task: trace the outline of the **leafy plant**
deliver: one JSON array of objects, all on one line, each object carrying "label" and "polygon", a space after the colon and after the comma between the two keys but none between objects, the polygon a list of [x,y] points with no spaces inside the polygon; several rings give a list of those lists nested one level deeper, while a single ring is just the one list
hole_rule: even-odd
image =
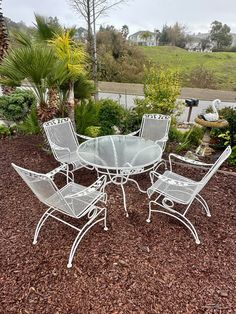
[{"label": "leafy plant", "polygon": [[221,138],[225,140],[224,145],[225,146],[227,146],[230,142],[230,132],[228,131],[224,132],[226,133],[222,133],[218,135],[218,138]]},{"label": "leafy plant", "polygon": [[228,159],[229,164],[233,166],[236,166],[236,147],[235,145],[232,149],[232,152]]},{"label": "leafy plant", "polygon": [[115,126],[119,128],[123,125],[122,124],[124,117],[124,109],[115,101],[109,99],[105,99],[100,101],[100,107],[98,115],[98,120],[101,127],[104,132],[112,132],[112,128]]},{"label": "leafy plant", "polygon": [[40,133],[40,126],[38,121],[37,112],[36,106],[33,106],[31,109],[30,113],[27,116],[25,120],[21,124],[17,125],[17,131],[24,134],[36,134]]},{"label": "leafy plant", "polygon": [[219,147],[223,147],[229,144],[233,147],[234,146],[236,145],[236,109],[230,107],[226,107],[219,110],[219,114],[221,118],[227,120],[229,124],[229,126],[223,129],[217,128],[212,129],[211,134],[212,137],[218,140],[218,145]]},{"label": "leafy plant", "polygon": [[86,136],[89,136],[94,138],[100,136],[101,134],[101,127],[97,126],[90,126],[86,128],[84,133],[85,133]]},{"label": "leafy plant", "polygon": [[181,152],[180,151],[189,149],[190,147],[199,145],[200,141],[202,138],[204,134],[204,129],[196,126],[193,126],[189,131],[185,132],[183,132],[179,130],[174,126],[171,126],[170,128],[169,137],[170,141],[175,141],[179,144],[176,149],[177,152]]},{"label": "leafy plant", "polygon": [[87,101],[82,99],[81,103],[76,106],[75,111],[75,116],[76,128],[77,132],[81,134],[85,134],[85,131],[88,127],[93,126],[99,126],[98,114],[100,105],[99,103],[96,103],[92,100]]},{"label": "leafy plant", "polygon": [[5,95],[0,97],[0,115],[6,119],[8,120],[19,121],[25,118],[29,111],[32,106],[33,105],[34,105],[36,100],[33,92],[29,90],[22,90],[18,89],[14,91],[9,95]]},{"label": "leafy plant", "polygon": [[137,113],[141,116],[145,113],[157,113],[171,115],[175,114],[179,114],[181,108],[175,104],[180,93],[180,80],[179,73],[176,71],[168,69],[158,68],[153,67],[145,71],[144,93],[145,97],[144,99],[136,99],[135,102],[136,106],[135,109]]},{"label": "leafy plant", "polygon": [[130,110],[126,110],[124,113],[124,119],[123,124],[121,128],[122,133],[125,134],[130,133],[139,129],[141,125],[141,123],[142,117],[138,115],[136,111],[132,109]]},{"label": "leafy plant", "polygon": [[0,137],[3,137],[11,135],[11,133],[10,128],[6,127],[2,125],[0,125]]}]

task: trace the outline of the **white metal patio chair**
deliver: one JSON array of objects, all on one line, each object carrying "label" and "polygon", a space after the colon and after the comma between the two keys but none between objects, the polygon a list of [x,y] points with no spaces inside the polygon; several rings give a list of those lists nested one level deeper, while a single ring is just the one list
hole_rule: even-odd
[{"label": "white metal patio chair", "polygon": [[[107,230],[106,219],[107,212],[105,207],[100,207],[96,205],[98,201],[106,203],[106,193],[103,191],[106,183],[106,176],[102,176],[89,187],[82,186],[71,181],[63,187],[59,189],[53,180],[53,178],[58,172],[67,175],[68,169],[68,165],[63,165],[46,174],[37,173],[20,167],[12,163],[13,167],[26,183],[40,201],[49,207],[42,216],[37,225],[34,236],[33,244],[37,244],[37,239],[41,228],[47,219],[51,217],[73,228],[79,232],[75,239],[71,248],[67,266],[68,268],[72,267],[72,261],[77,248],[82,239],[92,226],[101,221],[104,221],[104,230]],[[57,216],[58,212],[79,220],[83,217],[87,217],[87,221],[83,223],[82,227],[80,228],[67,222],[62,218]]]},{"label": "white metal patio chair", "polygon": [[78,155],[78,150],[79,144],[77,136],[86,140],[91,138],[86,136],[76,133],[72,124],[71,120],[68,118],[55,118],[43,124],[44,129],[50,146],[53,154],[56,160],[62,164],[66,163],[64,164],[72,165],[73,168],[72,171],[79,169],[83,167],[91,168],[82,163]]},{"label": "white metal patio chair", "polygon": [[134,135],[138,134],[141,137],[148,140],[151,140],[159,144],[163,152],[165,149],[166,143],[168,139],[168,135],[171,121],[171,117],[167,115],[157,114],[144,114],[142,118],[141,126],[139,130],[136,131],[129,134],[130,135]]},{"label": "white metal patio chair", "polygon": [[[229,156],[231,153],[231,148],[229,145],[214,164],[208,164],[193,160],[174,154],[169,155],[170,170],[166,170],[163,175],[153,171],[150,174],[152,185],[147,191],[148,196],[150,199],[153,194],[157,193],[159,195],[153,200],[149,201],[149,212],[147,222],[150,222],[152,212],[156,212],[163,213],[175,218],[184,224],[191,232],[197,244],[200,243],[196,229],[186,216],[191,205],[195,199],[202,205],[208,217],[211,216],[209,208],[203,197],[199,194],[200,192],[222,164]],[[203,178],[199,181],[195,181],[180,175],[172,171],[172,158],[176,158],[184,162],[198,166],[210,167],[210,168]],[[182,213],[174,208],[176,203],[186,205],[186,209]],[[153,209],[151,205],[157,205],[162,208]]]}]

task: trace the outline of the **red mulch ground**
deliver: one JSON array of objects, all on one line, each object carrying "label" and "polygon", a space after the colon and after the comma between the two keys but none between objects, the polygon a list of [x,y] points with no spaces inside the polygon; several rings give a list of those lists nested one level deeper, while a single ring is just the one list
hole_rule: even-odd
[{"label": "red mulch ground", "polygon": [[[151,225],[145,222],[147,215],[147,196],[137,192],[134,185],[127,186],[127,200],[130,217],[126,219],[122,205],[120,189],[113,187],[108,188],[109,199],[108,206],[108,223],[109,231],[105,232],[99,224],[92,228],[82,241],[75,256],[72,269],[67,269],[67,260],[71,245],[76,235],[74,230],[56,221],[49,221],[42,229],[37,246],[33,246],[32,242],[35,226],[45,208],[33,195],[10,165],[11,162],[36,171],[47,172],[57,165],[52,156],[48,155],[40,148],[41,138],[34,136],[1,139],[0,151],[1,180],[0,185],[1,230],[0,243],[1,250],[0,279],[0,313],[58,313],[78,314],[95,313],[149,313],[198,313],[236,313],[236,211],[235,204],[236,197],[235,176],[218,173],[210,182],[202,193],[207,200],[213,216],[209,219],[195,203],[189,216],[199,232],[201,244],[196,245],[189,231],[172,219],[160,214],[154,215]],[[92,182],[96,177],[95,173],[88,170],[80,170],[76,179],[81,183],[86,185]],[[193,177],[200,171],[184,168],[180,171]],[[142,176],[143,185],[148,185],[148,176]]]}]

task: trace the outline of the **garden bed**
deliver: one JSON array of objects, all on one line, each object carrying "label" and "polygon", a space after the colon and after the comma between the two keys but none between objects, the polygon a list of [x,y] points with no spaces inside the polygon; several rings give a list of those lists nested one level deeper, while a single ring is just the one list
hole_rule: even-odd
[{"label": "garden bed", "polygon": [[[208,202],[212,215],[211,219],[207,217],[195,202],[189,215],[199,234],[201,245],[196,245],[189,231],[172,219],[160,214],[154,215],[151,224],[146,223],[148,203],[147,197],[137,191],[136,187],[132,185],[126,186],[128,210],[131,216],[126,219],[122,205],[121,192],[115,185],[108,188],[108,223],[109,231],[105,232],[101,225],[94,226],[82,241],[78,249],[71,269],[66,268],[69,251],[76,234],[74,230],[56,221],[48,221],[42,230],[37,245],[33,246],[32,242],[35,227],[45,208],[33,195],[10,165],[11,162],[36,171],[46,172],[57,166],[57,162],[41,148],[42,138],[38,136],[26,136],[1,139],[0,154],[1,177],[0,184],[1,231],[0,244],[1,249],[0,288],[0,312],[5,314],[10,313],[71,313],[149,313],[236,313],[236,271],[235,267],[236,255],[235,245],[236,237],[236,198],[235,175],[217,173],[202,192]],[[81,184],[88,185],[96,179],[96,173],[83,169],[78,172],[76,178]],[[178,166],[182,174],[197,178],[202,171]],[[140,175],[141,185],[147,187],[149,183],[148,176]]]}]

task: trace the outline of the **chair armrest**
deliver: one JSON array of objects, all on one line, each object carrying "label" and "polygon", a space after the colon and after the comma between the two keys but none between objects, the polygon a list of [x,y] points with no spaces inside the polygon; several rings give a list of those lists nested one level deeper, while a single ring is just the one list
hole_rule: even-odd
[{"label": "chair armrest", "polygon": [[52,148],[58,150],[65,150],[69,152],[70,154],[70,151],[68,147],[64,147],[60,146],[57,144],[56,144],[50,140],[48,140],[51,147]]},{"label": "chair armrest", "polygon": [[155,141],[155,143],[162,142],[167,142],[168,138],[169,140],[168,136],[164,136],[164,137]]},{"label": "chair armrest", "polygon": [[79,137],[86,140],[92,139],[92,137],[86,136],[81,134],[75,133],[77,137]]},{"label": "chair armrest", "polygon": [[66,164],[64,164],[60,166],[47,173],[46,174],[47,177],[53,178],[55,174],[60,173],[64,174],[65,170],[67,173],[68,169],[68,165]]},{"label": "chair armrest", "polygon": [[171,158],[173,157],[187,163],[192,164],[197,166],[201,166],[210,167],[214,164],[209,164],[194,160],[193,160],[189,158],[185,157],[172,153],[170,154],[169,155],[170,170],[172,171],[172,162]]},{"label": "chair armrest", "polygon": [[[169,178],[163,175],[158,173],[159,172],[151,171],[150,173],[150,177],[153,185],[154,181],[154,179],[155,177],[160,180],[170,185],[177,186],[195,186],[200,184],[201,183],[192,181],[194,182],[188,181],[190,182],[178,180]],[[148,188],[151,189],[151,188],[152,187]]]},{"label": "chair armrest", "polygon": [[105,194],[104,191],[105,186],[107,178],[104,174],[103,176],[99,177],[93,184],[81,191],[73,194],[67,195],[66,194],[65,198],[77,198],[82,197],[89,194],[94,192],[96,191],[100,191]]},{"label": "chair armrest", "polygon": [[140,129],[137,130],[131,133],[127,134],[129,136],[133,136],[140,132]]}]

